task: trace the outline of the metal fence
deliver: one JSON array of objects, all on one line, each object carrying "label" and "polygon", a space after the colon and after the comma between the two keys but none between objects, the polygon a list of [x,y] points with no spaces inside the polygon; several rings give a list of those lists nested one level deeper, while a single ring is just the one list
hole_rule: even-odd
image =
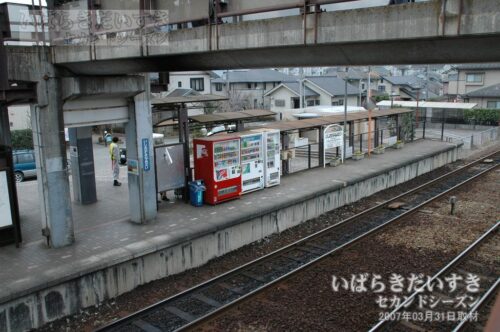
[{"label": "metal fence", "polygon": [[[425,122],[423,122],[414,123],[410,126],[401,126],[393,128],[385,128],[373,131],[369,141],[369,133],[363,133],[346,137],[346,153],[345,158],[349,160],[354,154],[367,153],[370,147],[370,153],[383,147],[389,147],[401,142],[410,142],[416,140],[425,138],[426,133],[425,128]],[[283,168],[285,175],[294,173],[318,167],[322,167],[322,152],[321,143],[316,142],[309,144],[292,148],[284,160],[285,164]],[[324,150],[324,158],[326,165],[335,159],[341,158],[343,151],[343,147],[328,149]]]}]

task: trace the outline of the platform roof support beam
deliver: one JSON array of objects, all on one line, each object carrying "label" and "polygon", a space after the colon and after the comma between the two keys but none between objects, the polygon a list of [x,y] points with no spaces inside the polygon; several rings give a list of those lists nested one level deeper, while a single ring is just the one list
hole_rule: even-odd
[{"label": "platform roof support beam", "polygon": [[152,115],[150,99],[149,75],[145,75],[144,82],[144,92],[134,97],[129,104],[129,121],[126,126],[127,154],[129,168],[134,161],[137,163],[137,168],[128,172],[129,200],[131,221],[139,224],[143,224],[155,219],[157,212],[157,199],[153,149],[152,130],[153,126],[152,121]]}]

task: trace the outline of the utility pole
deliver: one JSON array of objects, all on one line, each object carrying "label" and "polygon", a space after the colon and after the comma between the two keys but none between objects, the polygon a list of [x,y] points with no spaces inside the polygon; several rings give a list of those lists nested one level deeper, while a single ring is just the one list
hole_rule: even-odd
[{"label": "utility pole", "polygon": [[226,97],[229,98],[229,71],[227,68],[226,72],[225,83]]},{"label": "utility pole", "polygon": [[299,72],[300,79],[299,80],[299,96],[300,100],[299,101],[299,105],[300,109],[303,109],[304,107],[304,97],[303,99],[304,93],[304,88],[303,84],[304,80],[304,72],[303,67],[300,67]]}]

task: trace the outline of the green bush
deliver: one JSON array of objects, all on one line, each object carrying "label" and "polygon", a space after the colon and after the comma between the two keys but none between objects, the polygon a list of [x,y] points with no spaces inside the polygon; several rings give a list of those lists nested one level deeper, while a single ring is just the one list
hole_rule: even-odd
[{"label": "green bush", "polygon": [[470,110],[464,110],[464,120],[469,123],[472,123],[486,125],[498,125],[500,118],[500,109],[472,109]]},{"label": "green bush", "polygon": [[382,94],[384,95],[379,95],[374,98],[376,103],[381,102],[379,101],[390,100],[390,96],[387,94]]},{"label": "green bush", "polygon": [[32,130],[30,129],[25,129],[23,130],[17,130],[11,131],[11,135],[12,145],[14,150],[27,149],[33,149],[33,137]]}]

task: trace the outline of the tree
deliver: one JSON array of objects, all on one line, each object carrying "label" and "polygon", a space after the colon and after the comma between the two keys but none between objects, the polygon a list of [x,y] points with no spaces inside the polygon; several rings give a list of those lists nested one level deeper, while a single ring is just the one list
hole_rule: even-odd
[{"label": "tree", "polygon": [[32,130],[30,129],[25,129],[23,130],[15,130],[11,132],[11,136],[12,144],[14,150],[27,149],[33,149],[33,137]]},{"label": "tree", "polygon": [[246,109],[250,107],[248,100],[242,95],[241,91],[240,91],[233,89],[229,91],[229,93],[228,100],[221,103],[220,107],[220,111],[223,112],[229,112],[240,111],[244,109]]}]

